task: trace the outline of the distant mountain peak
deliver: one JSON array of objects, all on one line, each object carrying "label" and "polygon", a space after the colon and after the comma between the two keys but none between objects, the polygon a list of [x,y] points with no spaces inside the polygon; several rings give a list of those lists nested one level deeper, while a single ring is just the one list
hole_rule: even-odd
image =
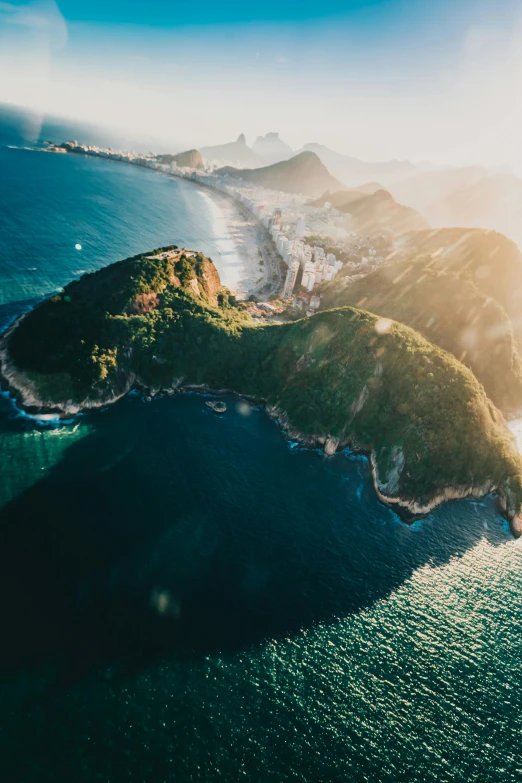
[{"label": "distant mountain peak", "polygon": [[404,180],[419,173],[415,166],[408,160],[392,160],[377,162],[368,162],[339,153],[322,144],[314,143],[306,143],[302,149],[306,150],[315,151],[331,173],[351,187],[357,187],[358,182],[369,181],[382,182],[385,187],[392,187],[395,182]]},{"label": "distant mountain peak", "polygon": [[275,140],[280,141],[278,132],[269,132],[262,136],[258,136],[258,137],[256,141],[267,140]]},{"label": "distant mountain peak", "polygon": [[[368,192],[347,189],[334,192],[327,192],[310,204],[319,208],[328,201],[338,212],[349,214],[351,218],[350,230],[365,235],[381,231],[385,228],[397,235],[403,234],[407,231],[423,230],[427,229],[429,225],[423,217],[413,209],[399,204],[388,191],[382,188]],[[314,153],[305,152],[300,155],[312,155],[316,157]]]},{"label": "distant mountain peak", "polygon": [[217,171],[222,174],[276,190],[292,193],[300,193],[310,196],[316,196],[328,190],[335,191],[343,189],[343,185],[331,175],[318,156],[313,151],[304,151],[295,156],[265,167],[254,169],[237,169],[229,166]]},{"label": "distant mountain peak", "polygon": [[291,146],[281,139],[278,132],[269,132],[263,136],[259,136],[253,144],[253,148],[256,153],[264,157],[269,163],[276,163],[291,158],[295,153]]},{"label": "distant mountain peak", "polygon": [[208,161],[213,160],[229,161],[234,164],[238,163],[243,166],[255,167],[262,166],[265,162],[263,158],[252,150],[247,144],[245,134],[241,133],[235,141],[213,146],[202,147],[200,151],[204,159]]}]

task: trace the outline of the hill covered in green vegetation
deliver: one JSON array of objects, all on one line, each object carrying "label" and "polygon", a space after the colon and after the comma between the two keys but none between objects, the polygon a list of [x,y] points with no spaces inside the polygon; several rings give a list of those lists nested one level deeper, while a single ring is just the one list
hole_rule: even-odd
[{"label": "hill covered in green vegetation", "polygon": [[327,169],[315,153],[306,151],[286,160],[264,167],[253,169],[237,169],[230,166],[218,169],[217,173],[268,188],[293,193],[300,193],[313,197],[325,192],[344,189],[343,185],[330,174]]},{"label": "hill covered in green vegetation", "polygon": [[371,453],[375,487],[383,500],[415,514],[424,513],[437,504],[451,498],[497,491],[515,532],[520,532],[519,513],[522,501],[522,462],[502,417],[470,370],[405,326],[352,307],[329,310],[288,324],[255,324],[221,285],[214,264],[201,254],[170,247],[124,260],[74,282],[27,314],[2,339],[0,354],[3,377],[22,403],[69,412],[91,405],[106,404],[136,385],[158,390],[200,385],[216,390],[228,389],[266,402],[268,409],[290,433],[310,444],[322,444],[328,454],[348,444]]},{"label": "hill covered in green vegetation", "polygon": [[418,331],[431,342],[449,352],[471,369],[493,402],[506,414],[522,409],[522,364],[510,319],[501,304],[481,291],[470,276],[432,268],[429,257],[422,257],[413,262],[409,260],[398,263],[388,263],[370,274],[343,287],[336,281],[327,286],[321,304],[322,309],[349,305],[361,307],[375,314],[398,321]]}]

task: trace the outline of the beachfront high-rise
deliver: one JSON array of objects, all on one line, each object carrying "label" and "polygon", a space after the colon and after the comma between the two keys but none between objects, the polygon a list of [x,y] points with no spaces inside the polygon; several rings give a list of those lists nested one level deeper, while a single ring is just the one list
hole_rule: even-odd
[{"label": "beachfront high-rise", "polygon": [[297,238],[302,239],[304,239],[305,235],[306,222],[305,221],[304,217],[299,217],[296,224],[296,229],[295,233]]},{"label": "beachfront high-rise", "polygon": [[288,263],[289,264],[284,286],[282,298],[285,299],[289,299],[292,295],[300,265],[298,258],[291,254],[289,254]]}]

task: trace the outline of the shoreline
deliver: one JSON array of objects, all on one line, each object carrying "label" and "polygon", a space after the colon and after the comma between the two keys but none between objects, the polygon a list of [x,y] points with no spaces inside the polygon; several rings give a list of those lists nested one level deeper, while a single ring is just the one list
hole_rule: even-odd
[{"label": "shoreline", "polygon": [[[224,285],[238,298],[246,298],[259,286],[260,282],[266,283],[265,274],[260,264],[263,252],[263,243],[262,238],[253,218],[243,215],[237,204],[224,194],[213,192],[208,189],[200,188],[201,195],[210,209],[212,218],[212,230],[218,248],[220,263],[218,259],[214,259],[215,266],[222,265],[223,269],[218,271]],[[232,274],[237,278],[234,282],[229,281]]]},{"label": "shoreline", "polygon": [[[227,274],[227,264],[220,274],[226,287],[239,299],[246,299],[253,294],[259,294],[260,289],[271,283],[271,279],[278,256],[269,234],[259,222],[243,208],[242,204],[231,196],[183,176],[170,172],[146,168],[157,174],[188,183],[197,188],[211,210],[212,216],[211,230],[218,248],[219,257],[235,255],[238,260],[238,266],[242,267],[237,281],[233,283],[226,282]],[[40,152],[53,152],[58,150],[29,147],[28,150]],[[140,168],[129,162],[107,158],[107,162],[120,163]],[[59,150],[66,154],[81,155],[88,158],[93,156],[80,152],[70,152],[66,150]],[[279,279],[275,288],[275,293],[283,281]],[[266,297],[274,293],[273,284]],[[105,160],[99,156],[94,156],[98,159]]]},{"label": "shoreline", "polygon": [[[167,388],[152,389],[134,374],[121,371],[114,381],[112,388],[95,399],[85,399],[77,403],[70,400],[53,403],[40,397],[38,383],[16,368],[9,357],[9,342],[11,334],[26,315],[22,314],[14,320],[0,338],[0,386],[8,391],[20,409],[36,419],[58,418],[65,420],[84,412],[97,410],[119,400],[135,389],[151,397],[164,393],[197,392],[214,395],[230,394],[262,406],[269,417],[277,422],[285,438],[297,441],[306,448],[322,450],[327,457],[348,448],[355,453],[363,454],[370,462],[373,486],[379,501],[393,509],[405,522],[423,517],[448,500],[469,497],[475,498],[496,492],[514,535],[520,536],[522,532],[520,518],[511,509],[508,486],[495,486],[487,480],[482,486],[467,485],[458,487],[449,486],[435,489],[432,497],[416,498],[412,487],[408,492],[409,497],[401,496],[399,480],[404,461],[402,451],[393,456],[393,465],[387,476],[380,477],[373,449],[347,441],[342,442],[326,433],[303,434],[293,426],[286,412],[272,406],[264,399],[255,400],[230,389],[216,389],[183,383],[184,379],[179,378]],[[269,244],[270,237],[251,215],[245,218],[240,204],[232,197],[193,181],[211,210],[211,230],[217,245],[224,254],[234,253],[247,276],[238,281],[251,290],[254,271],[259,265],[260,246],[259,231],[268,235],[265,244]],[[185,178],[158,171],[174,178]]]},{"label": "shoreline", "polygon": [[[158,173],[170,178],[190,183],[198,189],[209,205],[221,213],[217,219],[224,221],[229,240],[234,245],[237,256],[245,266],[246,276],[239,281],[241,290],[236,292],[240,296],[259,295],[261,290],[268,285],[271,289],[265,294],[266,299],[280,291],[283,281],[281,270],[281,258],[277,251],[269,233],[241,203],[232,196],[184,176],[158,171]],[[228,286],[234,295],[236,291],[232,286]]]},{"label": "shoreline", "polygon": [[188,393],[215,396],[231,396],[262,408],[268,417],[277,424],[285,441],[298,442],[302,448],[321,451],[327,458],[348,449],[352,453],[364,456],[369,462],[373,488],[379,501],[394,512],[404,523],[409,524],[424,518],[441,505],[452,500],[481,498],[491,494],[495,495],[500,512],[507,519],[513,538],[522,537],[522,518],[511,509],[509,491],[504,492],[490,482],[481,486],[445,487],[429,500],[421,501],[414,498],[403,497],[390,486],[390,479],[385,483],[380,478],[373,450],[347,440],[343,441],[328,434],[304,434],[294,427],[285,411],[271,405],[264,399],[241,394],[231,389],[212,389],[204,384],[183,384],[184,378],[175,379],[169,388],[151,388],[134,375],[126,376],[124,385],[109,397],[99,401],[92,401],[75,404],[64,403],[63,407],[49,406],[35,396],[30,389],[31,382],[10,363],[8,356],[8,336],[25,314],[22,314],[0,338],[0,389],[9,394],[15,407],[35,420],[47,421],[58,420],[64,423],[81,414],[98,410],[119,401],[134,391],[138,391],[150,400],[158,396]]}]

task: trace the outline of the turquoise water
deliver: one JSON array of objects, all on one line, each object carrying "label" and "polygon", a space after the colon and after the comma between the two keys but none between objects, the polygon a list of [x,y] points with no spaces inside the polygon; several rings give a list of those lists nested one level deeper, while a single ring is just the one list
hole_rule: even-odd
[{"label": "turquoise water", "polygon": [[[0,590],[2,633],[0,648],[0,779],[8,781],[240,781],[499,782],[522,780],[519,736],[522,726],[519,678],[522,667],[520,612],[522,550],[497,514],[493,500],[452,502],[409,528],[375,500],[366,459],[345,453],[329,459],[286,442],[265,413],[230,398],[225,416],[215,416],[197,394],[162,398],[149,403],[134,394],[115,405],[60,427],[39,425],[19,414],[5,397],[0,397]],[[4,323],[37,298],[61,286],[78,273],[154,245],[181,241],[212,254],[216,244],[204,199],[189,185],[119,164],[0,147],[0,315]]]},{"label": "turquoise water", "polygon": [[[133,166],[81,156],[46,153],[1,145],[2,137],[0,129],[0,318],[0,328],[10,318],[42,296],[62,286],[85,271],[92,271],[102,266],[146,249],[172,243],[200,249],[215,261],[226,285],[233,286],[239,275],[237,259],[224,254],[220,247],[223,237],[215,236],[211,211],[203,193],[193,185]],[[75,249],[76,244],[83,246],[81,252]]]}]

